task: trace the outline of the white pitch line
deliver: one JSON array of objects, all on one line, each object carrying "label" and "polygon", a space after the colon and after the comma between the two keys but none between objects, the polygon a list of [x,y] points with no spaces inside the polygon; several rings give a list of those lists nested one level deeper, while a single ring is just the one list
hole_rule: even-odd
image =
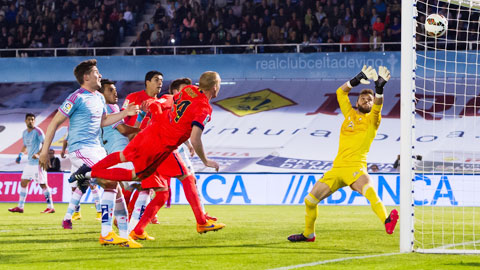
[{"label": "white pitch line", "polygon": [[342,258],[329,260],[319,261],[310,263],[295,265],[288,266],[270,269],[268,270],[286,270],[313,266],[325,264],[329,263],[340,262],[350,260],[366,259],[369,258],[380,257],[398,255],[402,253],[387,253],[385,254],[381,254],[371,255],[352,257]]}]

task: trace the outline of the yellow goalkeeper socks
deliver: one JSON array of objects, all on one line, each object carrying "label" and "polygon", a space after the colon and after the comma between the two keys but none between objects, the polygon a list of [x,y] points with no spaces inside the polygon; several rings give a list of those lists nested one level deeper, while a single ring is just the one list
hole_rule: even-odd
[{"label": "yellow goalkeeper socks", "polygon": [[312,238],[315,234],[315,223],[317,216],[317,206],[319,202],[319,200],[314,196],[310,193],[305,197],[306,214],[305,217],[305,229],[303,233],[304,236],[308,238]]},{"label": "yellow goalkeeper socks", "polygon": [[366,184],[362,189],[362,194],[367,198],[371,205],[372,210],[374,211],[377,216],[378,216],[382,223],[384,223],[387,217],[387,212],[385,207],[382,201],[381,201],[373,187],[369,184]]}]

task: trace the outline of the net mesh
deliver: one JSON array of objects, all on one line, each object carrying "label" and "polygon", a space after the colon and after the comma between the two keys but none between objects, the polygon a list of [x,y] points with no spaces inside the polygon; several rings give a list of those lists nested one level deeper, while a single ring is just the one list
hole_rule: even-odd
[{"label": "net mesh", "polygon": [[[480,2],[476,1],[447,2],[428,0],[416,1],[417,14],[416,41],[415,96],[414,102],[416,107],[414,153],[412,157],[415,161],[414,202],[414,249],[419,252],[460,253],[480,253],[480,129],[480,95],[480,60],[479,47],[480,41],[479,6]],[[445,35],[435,38],[427,35],[425,29],[425,20],[427,16],[435,13],[443,15],[448,21],[448,28]]]}]

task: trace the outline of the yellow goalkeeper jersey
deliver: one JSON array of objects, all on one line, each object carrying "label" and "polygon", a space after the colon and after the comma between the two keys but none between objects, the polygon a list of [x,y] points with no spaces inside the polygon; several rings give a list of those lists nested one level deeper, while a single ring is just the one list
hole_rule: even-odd
[{"label": "yellow goalkeeper jersey", "polygon": [[339,106],[345,118],[341,126],[338,152],[333,164],[333,167],[354,167],[361,166],[366,168],[367,164],[367,157],[371,144],[375,137],[381,120],[381,113],[382,105],[373,105],[371,112],[367,114],[359,114],[352,106],[349,99],[348,94],[340,88],[336,91]]}]

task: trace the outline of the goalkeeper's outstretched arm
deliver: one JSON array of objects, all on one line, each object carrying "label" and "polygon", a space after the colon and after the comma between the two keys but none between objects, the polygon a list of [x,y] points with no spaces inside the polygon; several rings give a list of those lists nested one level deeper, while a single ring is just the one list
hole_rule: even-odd
[{"label": "goalkeeper's outstretched arm", "polygon": [[344,92],[348,93],[354,87],[359,85],[360,84],[370,84],[370,80],[375,78],[376,73],[375,69],[370,66],[368,66],[364,65],[360,73],[359,73],[353,78],[345,83],[340,87]]},{"label": "goalkeeper's outstretched arm", "polygon": [[390,78],[391,77],[390,72],[385,66],[379,66],[378,75],[375,71],[375,79],[374,77],[375,83],[375,93],[374,104],[378,105],[382,105],[383,103],[383,92],[385,84],[387,83]]}]

